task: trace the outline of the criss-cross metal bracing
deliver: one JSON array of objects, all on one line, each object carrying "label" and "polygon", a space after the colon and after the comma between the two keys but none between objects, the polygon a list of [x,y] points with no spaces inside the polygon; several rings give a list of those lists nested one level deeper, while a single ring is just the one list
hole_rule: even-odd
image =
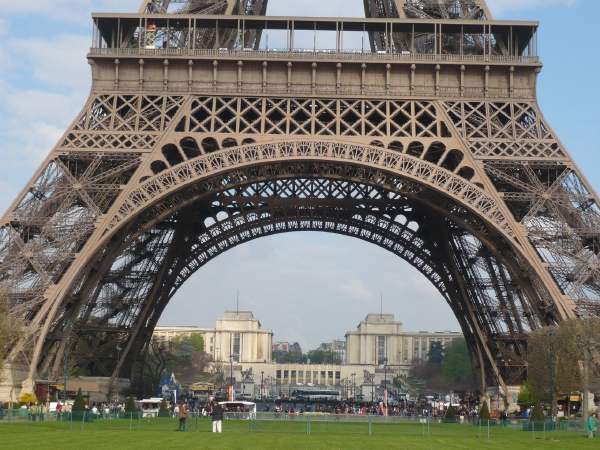
[{"label": "criss-cross metal bracing", "polygon": [[[535,51],[537,23],[493,21],[483,1],[374,1],[365,2],[368,19],[263,18],[267,2],[146,2],[138,15],[94,15],[95,36],[90,55],[93,90],[84,108],[0,222],[0,281],[9,294],[11,313],[28,321],[28,334],[13,347],[9,367],[27,368],[26,380],[13,378],[15,386],[31,389],[36,378],[55,379],[61,374],[64,354],[93,374],[114,376],[132,374],[164,307],[187,279],[209,261],[235,246],[263,236],[294,231],[324,231],[363,239],[397,254],[429,279],[456,314],[478,366],[488,383],[517,383],[523,375],[526,337],[530,330],[576,316],[600,315],[600,222],[598,198],[542,116],[536,101],[536,78],[541,66]],[[331,31],[337,36],[334,50],[297,49],[295,31]],[[373,48],[347,52],[342,41],[346,31],[368,33]],[[286,31],[285,49],[263,48],[260,35],[271,29]]]}]

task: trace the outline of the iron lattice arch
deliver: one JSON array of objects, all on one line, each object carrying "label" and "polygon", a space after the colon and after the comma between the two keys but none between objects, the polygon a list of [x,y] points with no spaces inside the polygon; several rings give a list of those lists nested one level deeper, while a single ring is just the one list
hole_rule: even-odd
[{"label": "iron lattice arch", "polygon": [[[295,163],[266,164],[232,172],[191,185],[168,196],[139,216],[124,235],[110,243],[96,258],[106,264],[107,251],[115,258],[105,273],[84,274],[62,315],[63,325],[58,326],[56,339],[48,339],[45,353],[50,356],[45,365],[61,367],[61,330],[75,333],[80,364],[94,373],[112,375],[115,356],[114,339],[134,354],[141,355],[163,310],[182,284],[206,263],[234,246],[268,235],[296,231],[323,231],[355,237],[382,247],[400,256],[430,280],[446,300],[459,319],[474,351],[489,369],[488,377],[518,378],[524,367],[524,335],[540,325],[540,316],[546,322],[557,320],[551,304],[534,290],[522,289],[515,279],[522,276],[520,259],[497,232],[467,209],[421,185],[380,171],[349,164],[299,161]],[[122,358],[119,364],[130,370],[135,360]],[[495,340],[481,342],[489,335]],[[490,353],[485,350],[492,343]]]},{"label": "iron lattice arch", "polygon": [[[264,236],[294,231],[323,231],[359,238],[395,253],[431,281],[456,314],[484,379],[504,386],[523,377],[527,332],[574,317],[600,314],[600,213],[598,198],[544,118],[535,99],[535,80],[542,66],[535,51],[536,23],[495,22],[483,0],[364,0],[367,19],[272,20],[251,16],[265,15],[267,0],[180,1],[148,0],[137,17],[94,15],[94,46],[88,56],[92,67],[93,90],[83,109],[0,222],[0,282],[9,295],[10,314],[28,321],[27,335],[16,344],[8,362],[28,373],[13,384],[31,390],[36,378],[57,379],[66,353],[93,375],[132,375],[163,309],[187,279],[214,258],[233,247]],[[297,51],[292,43],[295,25],[305,31],[317,27],[333,31],[339,41],[344,26],[369,34],[370,48],[348,53],[338,41],[335,51]],[[285,51],[261,51],[262,33],[270,27],[287,27],[289,46]]]}]

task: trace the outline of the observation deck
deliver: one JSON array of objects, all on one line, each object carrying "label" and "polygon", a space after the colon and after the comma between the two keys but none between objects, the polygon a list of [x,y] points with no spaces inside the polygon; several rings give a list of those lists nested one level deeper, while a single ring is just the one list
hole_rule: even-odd
[{"label": "observation deck", "polygon": [[485,20],[291,17],[167,14],[102,14],[93,14],[94,31],[92,46],[88,56],[94,67],[94,87],[99,90],[105,89],[225,92],[330,95],[458,96],[535,98],[535,76],[542,66],[537,54],[538,22]]}]

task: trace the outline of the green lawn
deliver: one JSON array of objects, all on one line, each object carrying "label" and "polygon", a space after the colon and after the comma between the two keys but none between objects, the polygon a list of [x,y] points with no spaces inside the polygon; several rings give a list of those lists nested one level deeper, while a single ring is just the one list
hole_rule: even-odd
[{"label": "green lawn", "polygon": [[279,422],[255,422],[251,432],[248,421],[225,421],[223,435],[210,434],[210,421],[190,421],[188,433],[176,432],[177,422],[168,419],[152,420],[134,421],[123,420],[97,421],[91,424],[46,422],[42,423],[0,423],[0,449],[142,449],[146,450],[157,449],[273,449],[316,450],[381,449],[473,449],[531,450],[535,449],[582,450],[600,448],[600,439],[590,441],[580,434],[560,432],[552,433],[533,433],[510,429],[491,427],[489,440],[487,430],[469,425],[432,424],[429,429],[419,424],[373,424],[371,437],[366,423],[311,423],[311,433],[307,435],[307,424],[301,421]]}]

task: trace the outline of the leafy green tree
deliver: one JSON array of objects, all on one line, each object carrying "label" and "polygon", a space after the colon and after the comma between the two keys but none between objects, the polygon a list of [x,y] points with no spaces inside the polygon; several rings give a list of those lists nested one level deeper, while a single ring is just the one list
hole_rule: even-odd
[{"label": "leafy green tree", "polygon": [[430,348],[428,355],[428,359],[429,363],[434,364],[441,364],[444,360],[444,349],[441,342],[436,341],[431,343]]},{"label": "leafy green tree", "polygon": [[198,335],[193,335],[178,339],[172,342],[168,350],[170,354],[166,368],[168,372],[173,372],[181,383],[186,384],[190,384],[194,382],[197,377],[205,371],[210,361],[209,355],[204,352],[204,342],[202,336]]},{"label": "leafy green tree", "polygon": [[535,396],[532,391],[530,385],[529,381],[525,381],[521,386],[518,398],[518,404],[526,408],[531,407],[539,403],[540,399]]},{"label": "leafy green tree", "polygon": [[558,396],[562,393],[577,390],[581,385],[581,375],[579,363],[572,356],[579,354],[576,343],[568,326],[554,326],[539,329],[530,333],[528,340],[528,381],[534,398],[544,401],[550,402],[553,417],[556,413]]},{"label": "leafy green tree", "polygon": [[463,390],[474,390],[477,388],[476,379],[477,377],[472,365],[468,348],[465,339],[456,339],[451,342],[443,349],[441,363],[436,363],[440,358],[439,346],[431,349],[428,360],[416,364],[411,368],[410,375],[412,378],[423,381],[427,389],[434,391]]},{"label": "leafy green tree", "polygon": [[189,336],[182,337],[172,340],[171,347],[176,349],[176,351],[182,354],[190,354],[194,352],[205,352],[205,345],[203,336],[199,334],[194,333]]},{"label": "leafy green tree", "polygon": [[540,403],[534,407],[531,416],[530,420],[534,421],[535,422],[541,422],[545,420],[544,409],[541,403]]},{"label": "leafy green tree", "polygon": [[170,413],[166,400],[162,400],[160,404],[158,415],[158,417],[164,418],[165,417],[170,417]]},{"label": "leafy green tree", "polygon": [[275,350],[272,354],[273,361],[279,363],[298,364],[302,364],[307,362],[307,356],[301,352],[296,351],[292,351],[284,352],[286,351]]},{"label": "leafy green tree", "polygon": [[140,396],[154,395],[157,391],[161,376],[165,373],[174,373],[179,382],[183,384],[191,384],[203,376],[211,361],[210,356],[204,352],[204,340],[201,335],[194,334],[190,336],[175,339],[167,344],[157,340],[153,339],[146,348],[141,360],[139,371],[132,382],[132,389]]},{"label": "leafy green tree", "polygon": [[450,405],[448,409],[446,411],[444,419],[449,422],[453,422],[456,421],[458,413],[457,409],[454,406]]},{"label": "leafy green tree", "polygon": [[341,364],[341,360],[340,355],[334,352],[316,349],[317,350],[312,350],[308,352],[307,357],[311,364]]},{"label": "leafy green tree", "polygon": [[480,420],[487,421],[485,420],[490,420],[490,414],[489,410],[488,403],[485,399],[482,403],[480,410],[479,415]]},{"label": "leafy green tree", "polygon": [[81,388],[79,388],[72,408],[72,411],[77,412],[85,411],[85,402],[84,397],[83,397]]},{"label": "leafy green tree", "polygon": [[476,378],[469,352],[465,339],[456,339],[447,345],[444,353],[444,357],[442,365],[442,375],[454,389],[471,390],[476,388]]},{"label": "leafy green tree", "polygon": [[127,398],[125,406],[125,412],[128,413],[134,413],[138,411],[137,404],[136,406],[135,399],[131,396]]}]

